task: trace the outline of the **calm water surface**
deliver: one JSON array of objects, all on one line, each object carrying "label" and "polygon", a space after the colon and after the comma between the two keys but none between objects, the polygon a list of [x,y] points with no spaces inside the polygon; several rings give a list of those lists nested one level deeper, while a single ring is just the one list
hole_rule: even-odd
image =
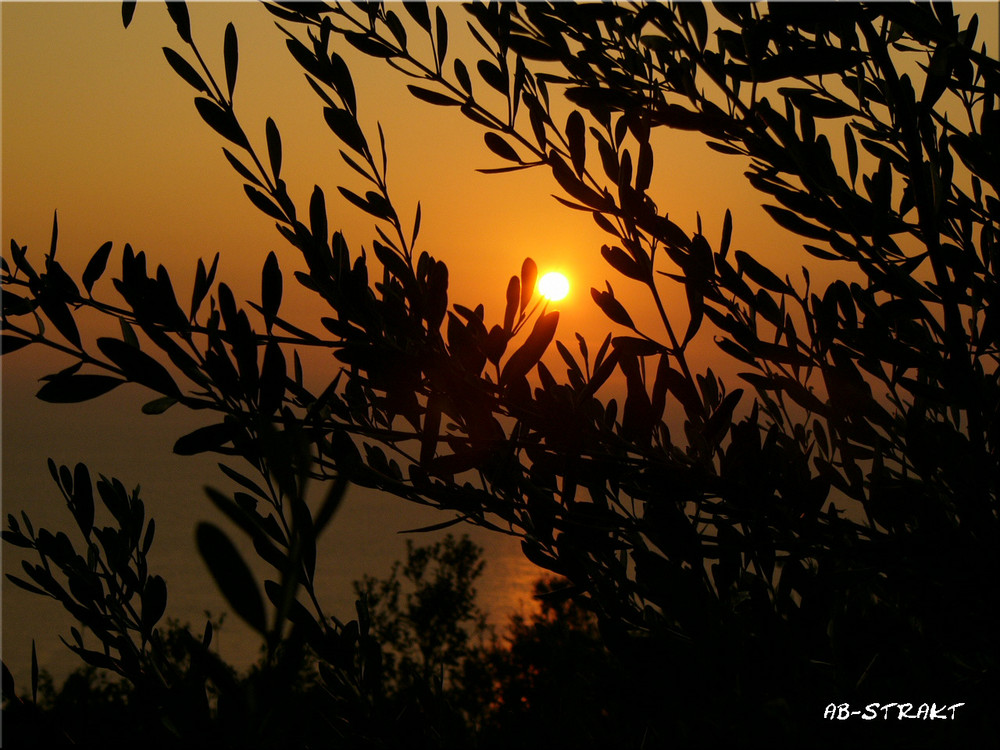
[{"label": "calm water surface", "polygon": [[[3,387],[2,497],[4,528],[7,514],[26,510],[37,528],[66,531],[80,549],[78,531],[46,467],[47,457],[71,466],[83,460],[95,475],[118,476],[130,489],[139,483],[148,514],[156,518],[156,537],[150,555],[150,570],[166,579],[169,593],[166,616],[190,623],[198,633],[204,625],[206,610],[216,614],[226,608],[196,551],[193,532],[198,521],[214,521],[237,541],[240,533],[205,498],[204,485],[230,491],[236,488],[217,468],[218,456],[178,457],[170,451],[176,437],[202,424],[199,415],[177,410],[154,418],[138,412],[146,394],[139,387],[123,386],[114,397],[77,405],[41,404],[32,397],[38,385],[6,378]],[[419,544],[432,542],[448,533],[467,533],[485,549],[486,570],[478,585],[480,603],[496,625],[503,625],[512,614],[532,610],[531,585],[540,571],[524,559],[517,540],[462,524],[440,532],[404,535],[399,531],[441,522],[450,516],[354,486],[321,540],[317,569],[320,600],[326,612],[346,621],[355,618],[352,582],[367,574],[381,578],[389,574],[392,563],[405,555],[407,537]],[[81,663],[59,640],[60,635],[68,639],[72,621],[55,601],[26,593],[3,579],[3,658],[15,676],[19,691],[28,688],[31,644],[35,639],[40,667],[51,671],[58,680]],[[261,641],[234,616],[229,616],[216,641],[222,657],[238,666],[253,662]],[[21,571],[21,550],[4,544],[3,571],[24,577]],[[243,546],[248,563],[255,560],[251,545]],[[271,570],[262,564],[255,569],[263,576]]]}]

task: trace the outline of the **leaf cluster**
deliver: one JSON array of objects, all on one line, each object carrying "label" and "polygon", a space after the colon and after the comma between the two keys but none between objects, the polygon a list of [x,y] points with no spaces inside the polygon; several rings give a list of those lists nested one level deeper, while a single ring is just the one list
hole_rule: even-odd
[{"label": "leaf cluster", "polygon": [[[366,616],[342,627],[310,599],[316,540],[348,481],[447,511],[440,528],[466,521],[519,537],[528,560],[565,578],[598,620],[602,639],[651,696],[643,730],[650,737],[801,738],[815,729],[808,708],[818,702],[880,700],[895,690],[967,685],[985,705],[998,658],[984,635],[995,627],[998,514],[997,142],[1000,65],[977,40],[978,20],[962,22],[948,3],[832,6],[717,4],[712,18],[703,4],[537,4],[472,3],[465,8],[481,60],[450,59],[451,14],[419,4],[268,4],[315,93],[340,154],[363,186],[338,186],[341,196],[376,223],[369,251],[353,252],[328,223],[326,195],[317,185],[306,208],[294,205],[281,178],[281,132],[269,118],[259,153],[233,108],[239,56],[235,29],[224,35],[224,88],[203,64],[183,3],[167,5],[191,56],[167,51],[167,62],[198,93],[194,103],[206,123],[230,143],[224,150],[248,197],[306,263],[294,279],[325,308],[311,325],[280,316],[284,282],[276,254],[262,268],[261,299],[244,307],[200,260],[189,313],[178,304],[166,269],[148,274],[145,255],[124,247],[114,303],[93,296],[112,248],[101,246],[77,285],[56,261],[57,225],[41,265],[15,242],[4,266],[4,351],[40,344],[63,351],[74,363],[49,377],[38,395],[57,402],[91,399],[131,380],[155,391],[151,414],[177,403],[215,413],[217,422],[178,439],[178,453],[212,451],[243,459],[260,480],[228,467],[227,474],[249,492],[210,495],[280,575],[263,588],[276,613],[270,627],[262,595],[223,531],[202,525],[199,546],[233,608],[263,634],[276,655],[285,622],[341,673],[339,686],[365,706],[381,659]],[[559,201],[609,234],[601,253],[613,272],[640,284],[659,319],[640,325],[610,281],[590,294],[613,328],[594,353],[584,338],[557,340],[558,316],[534,301],[535,265],[529,258],[507,284],[498,315],[450,300],[447,265],[418,247],[421,211],[406,225],[389,189],[386,138],[365,133],[352,74],[334,46],[341,42],[408,77],[412,96],[472,121],[504,171],[532,168],[550,171]],[[700,132],[714,150],[746,160],[746,176],[775,222],[800,240],[810,263],[837,264],[836,280],[817,289],[806,266],[800,280],[776,273],[754,251],[734,248],[734,218],[727,209],[718,241],[674,222],[654,198],[656,136],[666,128]],[[744,369],[735,385],[688,358],[698,336],[713,336],[722,355]],[[84,342],[73,316],[85,307],[119,320],[123,338]],[[318,387],[304,375],[298,349],[329,349],[340,367]],[[306,480],[332,482],[335,489],[316,512],[303,500]],[[685,315],[667,314],[669,295],[685,299]]]}]

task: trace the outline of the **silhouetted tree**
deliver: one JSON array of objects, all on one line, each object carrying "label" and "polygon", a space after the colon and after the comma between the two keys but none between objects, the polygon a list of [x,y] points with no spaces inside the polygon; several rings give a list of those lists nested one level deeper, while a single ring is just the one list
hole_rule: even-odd
[{"label": "silhouetted tree", "polygon": [[[676,4],[476,3],[466,7],[481,60],[449,58],[449,15],[421,4],[271,4],[292,53],[323,103],[325,119],[365,189],[338,188],[351,203],[379,220],[371,254],[351,253],[340,233],[331,233],[322,189],[297,208],[281,178],[281,134],[269,118],[263,148],[251,142],[232,105],[238,58],[236,30],[226,29],[222,77],[204,67],[184,4],[167,5],[193,61],[167,49],[167,61],[198,93],[194,103],[205,122],[229,142],[225,152],[251,200],[306,261],[296,280],[329,308],[320,332],[280,317],[283,280],[275,254],[264,264],[258,323],[200,260],[190,310],[182,309],[163,266],[150,276],[145,255],[124,247],[115,304],[94,295],[111,253],[110,243],[98,250],[77,284],[55,259],[56,235],[40,267],[14,242],[4,270],[4,352],[30,345],[56,347],[75,363],[48,378],[38,396],[51,401],[89,400],[131,380],[158,393],[144,409],[155,414],[175,404],[217,411],[220,421],[178,439],[177,453],[215,451],[243,459],[259,479],[227,467],[242,492],[211,495],[279,574],[264,588],[277,613],[270,626],[256,583],[221,529],[199,525],[199,547],[234,610],[260,631],[277,654],[287,620],[321,658],[340,668],[363,713],[375,651],[365,621],[341,627],[311,597],[316,539],[335,509],[339,490],[315,512],[302,499],[305,479],[358,483],[450,511],[455,519],[520,535],[528,559],[565,577],[599,622],[603,640],[642,688],[640,737],[649,744],[792,743],[973,741],[996,729],[987,707],[997,697],[998,519],[997,217],[999,63],[977,41],[976,17],[962,27],[950,4],[718,4]],[[385,184],[386,154],[359,125],[356,90],[337,39],[415,79],[409,92],[431,105],[448,106],[485,129],[485,145],[512,169],[549,169],[568,204],[610,235],[601,253],[615,272],[643,284],[660,320],[642,331],[610,284],[591,295],[617,329],[599,346],[556,344],[566,377],[541,361],[555,338],[559,313],[533,314],[534,262],[508,281],[503,315],[449,301],[447,265],[416,247],[420,218],[405,226]],[[657,127],[700,131],[711,148],[744,160],[750,184],[774,202],[764,207],[777,223],[802,238],[811,263],[839,263],[842,279],[816,290],[806,269],[801,281],[779,276],[748,251],[733,250],[730,212],[717,242],[673,222],[649,193]],[[826,704],[897,700],[966,702],[954,722],[822,722]],[[747,367],[737,388],[688,358],[694,337],[714,334],[721,352]],[[344,367],[319,393],[307,386],[296,348],[330,348]],[[121,321],[124,337],[83,342],[73,312],[91,308]],[[60,564],[72,555],[61,538],[21,531],[14,524],[4,537]],[[152,627],[161,584],[145,584],[140,633]],[[684,292],[689,314],[671,320],[662,301],[670,289]],[[58,595],[73,612],[96,595],[79,587]],[[54,593],[46,568],[33,567],[24,585]],[[600,395],[615,370],[625,379],[624,401]],[[132,658],[110,635],[111,660]],[[75,499],[84,534],[93,515]]]},{"label": "silhouetted tree", "polygon": [[[448,537],[427,546],[408,545],[406,559],[395,563],[386,579],[367,575],[355,584],[363,617],[367,612],[383,655],[381,678],[366,734],[357,726],[335,731],[344,719],[321,674],[321,663],[309,649],[296,650],[294,642],[280,644],[283,675],[264,660],[242,674],[222,666],[223,681],[198,669],[208,644],[192,637],[190,627],[171,620],[157,630],[157,669],[170,675],[171,701],[151,696],[137,675],[119,676],[89,665],[72,672],[58,689],[44,669],[33,676],[30,696],[5,695],[6,741],[17,747],[119,745],[122,737],[139,737],[152,746],[172,746],[190,737],[225,746],[322,746],[338,735],[349,745],[485,748],[533,745],[545,737],[579,739],[578,746],[608,746],[627,724],[614,708],[627,704],[627,693],[606,690],[605,678],[613,673],[624,688],[626,674],[602,644],[593,616],[563,596],[556,604],[550,597],[561,590],[557,579],[537,583],[534,593],[543,599],[542,611],[530,617],[515,615],[503,630],[503,638],[487,638],[486,613],[479,609],[474,584],[484,569],[483,550],[467,538]],[[263,723],[250,721],[242,697],[255,697],[254,710],[270,712],[269,737],[254,737]],[[182,715],[191,709],[189,692],[209,699],[199,721]],[[590,717],[581,722],[576,712],[585,707]],[[211,632],[218,632],[222,620],[211,620]],[[264,679],[278,689],[268,696]],[[595,723],[604,726],[604,735],[593,731]]]},{"label": "silhouetted tree", "polygon": [[646,722],[642,712],[642,686],[633,681],[629,669],[604,646],[595,616],[568,596],[566,582],[553,576],[536,582],[535,595],[541,603],[541,610],[530,615],[514,615],[500,641],[470,656],[464,667],[474,685],[485,676],[490,683],[479,702],[487,704],[479,710],[481,724],[479,747],[565,746],[579,748],[640,747]]},{"label": "silhouetted tree", "polygon": [[[406,561],[396,561],[388,578],[379,580],[366,575],[355,587],[356,594],[369,608],[373,623],[373,632],[384,648],[393,651],[383,657],[383,673],[395,683],[404,684],[411,682],[429,683],[434,680],[442,689],[450,682],[450,670],[455,667],[477,637],[483,637],[487,631],[485,615],[476,604],[474,582],[481,574],[485,563],[481,558],[483,550],[466,538],[457,541],[449,534],[445,539],[432,545],[417,547],[408,539]],[[412,590],[404,590],[404,582],[408,583]]]}]

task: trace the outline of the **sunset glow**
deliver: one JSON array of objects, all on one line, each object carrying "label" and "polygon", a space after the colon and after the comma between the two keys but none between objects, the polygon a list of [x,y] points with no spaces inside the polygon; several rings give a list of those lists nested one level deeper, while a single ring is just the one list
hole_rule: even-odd
[{"label": "sunset glow", "polygon": [[[156,715],[155,738],[187,704],[145,689],[144,660],[115,650],[128,624],[137,654],[158,659],[154,627],[187,639],[239,678],[202,708],[177,739],[199,747],[201,736],[325,738],[329,724],[389,746],[412,735],[530,747],[539,733],[567,744],[635,745],[683,735],[695,742],[810,745],[808,733],[904,745],[927,734],[901,707],[961,694],[925,742],[962,745],[995,726],[988,718],[990,645],[989,523],[999,511],[991,414],[999,410],[985,304],[1000,297],[1000,278],[988,262],[1000,189],[989,177],[1000,96],[1000,1],[843,3],[834,12],[796,3],[650,3],[561,1],[556,11],[529,3],[297,3],[0,2],[0,201],[0,493],[3,572],[23,567],[33,582],[0,575],[3,715],[22,737],[50,733],[88,744],[108,729],[77,710],[102,694],[54,690],[80,666],[82,615],[97,657],[115,664],[114,700],[136,697],[114,733],[137,738]],[[396,650],[396,673],[384,673],[375,713],[353,711],[353,687],[313,685],[312,669],[338,666],[323,649],[308,652],[308,671],[272,670],[277,647],[326,645],[332,625],[351,618],[362,592],[404,584],[420,603],[428,583],[435,620],[422,623],[373,598],[371,647]],[[444,629],[479,634],[467,612],[487,612],[496,636],[436,655],[412,675],[399,670]],[[258,717],[240,708],[260,669],[277,704]],[[837,576],[862,571],[864,618],[853,616]],[[35,702],[38,669],[50,674],[58,711]],[[445,671],[499,669],[476,684],[443,683]],[[110,528],[90,506],[110,488],[117,504]],[[866,723],[869,700],[912,699]],[[537,636],[544,647],[509,669],[507,659]],[[901,536],[942,520],[931,545]],[[225,661],[207,626],[225,619]],[[821,603],[808,617],[788,617],[805,597]],[[64,584],[78,603],[42,604]],[[521,678],[543,673],[528,706]],[[750,647],[711,652],[718,635]],[[282,529],[312,507],[317,521]],[[889,459],[857,468],[884,445]],[[731,613],[752,592],[750,617]],[[552,586],[550,562],[570,577]],[[745,497],[764,504],[739,518]],[[139,580],[141,613],[127,602]],[[893,623],[869,638],[868,622]]]},{"label": "sunset glow", "polygon": [[545,274],[538,280],[538,291],[542,296],[551,301],[558,301],[566,297],[569,292],[570,286],[569,282],[566,276],[561,273],[553,271]]}]

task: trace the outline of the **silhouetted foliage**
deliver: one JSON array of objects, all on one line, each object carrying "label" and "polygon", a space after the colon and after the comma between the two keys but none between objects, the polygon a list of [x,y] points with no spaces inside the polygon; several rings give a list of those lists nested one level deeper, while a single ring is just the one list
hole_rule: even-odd
[{"label": "silhouetted foliage", "polygon": [[[362,728],[378,672],[377,645],[365,615],[345,626],[325,615],[312,593],[316,542],[348,481],[450,511],[452,519],[519,535],[529,560],[566,578],[643,698],[628,737],[649,746],[730,742],[830,746],[851,742],[974,744],[997,729],[988,706],[997,699],[998,483],[997,215],[1000,64],[978,42],[975,16],[962,27],[950,4],[718,4],[678,4],[475,3],[466,8],[482,60],[449,58],[449,14],[421,5],[271,3],[289,48],[323,103],[325,119],[362,186],[338,187],[343,197],[378,221],[370,254],[353,252],[328,223],[324,192],[317,186],[307,207],[295,206],[281,178],[281,136],[271,119],[259,150],[232,108],[238,58],[236,30],[224,34],[225,84],[203,65],[183,3],[167,4],[193,60],[168,49],[167,62],[197,91],[197,112],[227,142],[225,153],[248,195],[307,264],[294,278],[327,307],[316,328],[282,318],[283,275],[273,253],[263,267],[261,300],[243,306],[200,260],[190,309],[180,306],[164,267],[149,275],[146,254],[124,247],[115,304],[96,295],[111,249],[100,247],[77,285],[56,260],[56,234],[41,266],[13,241],[4,269],[4,352],[35,344],[63,350],[74,364],[48,377],[38,396],[49,401],[82,401],[135,381],[158,394],[143,410],[156,414],[176,404],[215,411],[219,421],[177,440],[178,453],[213,451],[245,461],[249,469],[224,469],[242,490],[212,496],[277,573],[264,587],[274,617],[224,531],[200,525],[198,545],[233,609],[265,635],[273,655],[285,641],[284,624],[332,668],[323,678],[334,694],[351,696],[340,716]],[[567,204],[609,233],[602,255],[617,274],[643,283],[660,321],[642,331],[611,283],[591,296],[616,328],[600,345],[556,340],[558,312],[534,313],[534,262],[509,279],[503,313],[449,301],[447,265],[417,247],[420,214],[408,225],[387,190],[385,144],[361,128],[353,78],[335,47],[341,41],[415,79],[409,92],[431,105],[446,106],[485,129],[485,145],[508,169],[549,169]],[[802,238],[811,263],[837,263],[839,279],[822,288],[774,273],[749,251],[732,248],[733,218],[728,210],[717,242],[672,221],[649,193],[657,127],[698,131],[713,149],[741,159],[775,222]],[[823,722],[826,704],[898,700],[964,702],[963,715],[951,722]],[[36,567],[27,586],[54,594],[75,614],[93,619],[88,579],[59,537],[23,535],[14,519],[4,538],[52,558],[79,585],[62,596]],[[738,388],[687,357],[692,340],[707,335],[744,368]],[[309,346],[332,350],[342,369],[314,393],[295,350]],[[91,308],[120,320],[124,336],[83,343],[73,312]],[[109,557],[132,548],[140,528],[131,508],[103,547]],[[127,671],[136,644],[106,625],[108,658]],[[139,571],[123,585],[156,612],[160,587]],[[302,499],[306,479],[341,483],[315,512]],[[685,320],[670,319],[662,299],[680,291],[688,302]],[[156,619],[125,612],[144,645]],[[624,400],[604,395],[615,371],[625,378]],[[78,522],[91,518],[85,500],[75,500]],[[553,341],[566,373],[553,373]]]},{"label": "silhouetted foliage", "polygon": [[[388,579],[377,580],[368,576],[354,586],[356,593],[370,610],[373,633],[384,649],[391,649],[383,657],[383,673],[387,680],[398,685],[436,683],[442,691],[452,682],[451,674],[476,637],[484,636],[487,629],[485,616],[475,603],[476,589],[472,586],[485,564],[481,559],[481,550],[465,537],[456,543],[450,535],[431,546],[415,548],[411,540],[407,540],[407,560],[395,563]],[[413,591],[404,591],[404,581],[413,586]]]},{"label": "silhouetted foliage", "polygon": [[[212,706],[217,702],[218,693],[211,684],[201,683],[196,687],[198,672],[191,646],[194,640],[188,627],[171,620],[159,629],[156,645],[157,668],[172,678],[172,700],[168,703],[151,691],[134,674],[123,677],[113,672],[89,664],[71,673],[57,690],[50,674],[42,669],[33,682],[31,695],[23,694],[19,699],[12,689],[4,693],[4,741],[13,747],[120,746],[123,737],[141,737],[153,747],[172,746],[176,741],[172,733],[181,730],[189,733],[202,730],[206,739],[212,739],[218,729],[205,720],[211,712],[206,708],[202,713],[202,722],[179,715],[191,707],[190,694],[200,688]],[[217,630],[224,618],[208,618],[212,629]],[[236,672],[225,666],[221,671],[235,682]]]},{"label": "silhouetted foliage", "polygon": [[[544,737],[579,737],[583,746],[608,746],[591,727],[604,721],[604,740],[614,739],[623,725],[608,709],[622,704],[621,694],[603,689],[613,658],[602,645],[594,618],[565,597],[558,605],[545,598],[559,581],[539,582],[535,593],[544,600],[542,611],[529,618],[515,615],[498,640],[476,602],[474,583],[484,570],[483,551],[467,538],[448,537],[420,548],[408,545],[406,561],[397,561],[386,579],[367,576],[355,583],[361,615],[369,614],[383,654],[383,667],[364,734],[360,726],[336,728],[344,721],[321,673],[327,669],[308,648],[296,650],[292,640],[279,646],[280,671],[264,659],[241,675],[231,668],[222,668],[223,679],[198,673],[197,660],[204,659],[208,644],[192,636],[190,627],[171,620],[157,630],[158,671],[170,675],[171,701],[149,693],[135,674],[122,676],[88,665],[70,674],[58,691],[47,671],[39,672],[30,696],[7,696],[4,712],[7,742],[19,747],[119,745],[122,737],[139,737],[152,746],[175,746],[179,740],[196,736],[228,747],[271,746],[311,747],[327,745],[332,733],[348,746],[503,747],[532,745]],[[179,715],[192,707],[182,699],[187,692],[208,698],[200,726]],[[236,726],[252,720],[246,709],[270,713],[268,722],[253,722],[251,731]],[[582,722],[575,712],[585,707],[590,716]],[[218,633],[222,620],[210,620],[212,632]],[[620,666],[611,672],[622,681],[626,674]],[[267,727],[268,737],[255,737],[256,730]],[[266,692],[269,683],[279,691]]]},{"label": "silhouetted foliage", "polygon": [[491,677],[492,692],[486,693],[489,703],[483,714],[480,746],[495,748],[550,745],[589,748],[641,746],[645,729],[643,691],[623,664],[603,644],[595,616],[568,597],[565,580],[550,577],[536,583],[535,594],[541,603],[541,611],[528,616],[515,615],[501,641],[469,661],[465,669],[473,674],[485,673]]}]

